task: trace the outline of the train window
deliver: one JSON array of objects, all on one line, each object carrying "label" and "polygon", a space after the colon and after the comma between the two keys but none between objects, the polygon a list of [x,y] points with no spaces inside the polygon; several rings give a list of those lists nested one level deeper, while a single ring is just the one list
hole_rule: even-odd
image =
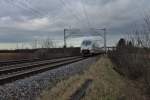
[{"label": "train window", "polygon": [[91,45],[92,42],[90,41],[83,41],[82,45],[88,46],[86,45]]}]

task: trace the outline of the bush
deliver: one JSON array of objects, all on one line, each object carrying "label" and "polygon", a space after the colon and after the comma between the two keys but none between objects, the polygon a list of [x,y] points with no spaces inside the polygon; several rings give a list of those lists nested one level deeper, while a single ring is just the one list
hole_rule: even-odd
[{"label": "bush", "polygon": [[[121,39],[118,43],[117,48],[116,50],[109,53],[109,56],[111,59],[116,65],[114,69],[118,71],[120,73],[132,79],[136,79],[140,77],[144,77],[146,82],[149,83],[148,80],[150,80],[149,77],[150,79],[150,75],[149,73],[150,71],[148,70],[150,65],[149,62],[149,58],[147,57],[148,53],[149,52],[145,52],[144,48],[142,48],[134,47],[130,42],[130,45],[128,44],[129,42],[127,43],[125,43],[125,40]],[[121,41],[123,42],[120,42]]]}]

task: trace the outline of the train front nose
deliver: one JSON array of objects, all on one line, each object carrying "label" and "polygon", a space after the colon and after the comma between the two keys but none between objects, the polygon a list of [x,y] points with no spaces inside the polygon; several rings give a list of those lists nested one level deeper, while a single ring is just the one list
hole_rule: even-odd
[{"label": "train front nose", "polygon": [[91,54],[91,48],[92,50],[91,45],[87,45],[87,46],[82,45],[81,48],[81,52],[83,56],[87,56]]},{"label": "train front nose", "polygon": [[90,52],[91,51],[87,49],[83,49],[85,50],[82,50],[82,54],[89,54]]}]

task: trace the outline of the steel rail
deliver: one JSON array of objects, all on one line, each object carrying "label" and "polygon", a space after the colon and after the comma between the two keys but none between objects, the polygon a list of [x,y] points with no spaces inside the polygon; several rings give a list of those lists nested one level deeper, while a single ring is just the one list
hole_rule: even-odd
[{"label": "steel rail", "polygon": [[49,70],[56,69],[63,66],[64,65],[70,64],[76,62],[80,61],[86,58],[80,57],[77,58],[69,59],[64,61],[63,59],[63,61],[59,61],[59,62],[46,65],[40,66],[42,65],[40,65],[36,67],[31,68],[19,71],[18,71],[8,74],[4,75],[6,74],[0,76],[0,85],[1,85],[12,82],[16,80],[22,79],[26,77],[27,77],[40,73],[44,72]]},{"label": "steel rail", "polygon": [[[63,57],[53,57],[55,58],[43,59],[38,58],[32,59],[26,59],[14,60],[10,60],[0,61],[0,68],[6,66],[13,65],[26,63],[40,61],[49,60],[56,59],[65,58]],[[72,57],[70,56],[65,56],[68,57]]]},{"label": "steel rail", "polygon": [[20,64],[16,66],[13,65],[5,67],[2,69],[0,69],[0,75],[7,74],[8,73],[12,73],[18,71],[25,70],[30,68],[34,68],[39,66],[43,66],[46,65],[60,62],[73,59],[78,58],[79,58],[79,56],[77,57],[73,57],[63,58],[50,60],[42,61],[31,63],[24,64]]},{"label": "steel rail", "polygon": [[[66,57],[59,57],[61,58],[46,59],[30,59],[18,60],[14,61],[16,60],[13,61],[13,60],[9,62],[10,61],[6,62],[8,61],[4,62],[0,62],[0,69],[2,69],[6,68],[10,66],[10,67],[19,66],[21,65],[19,64],[23,65],[21,64],[27,64],[36,63],[42,61],[51,60],[64,58]],[[78,56],[73,56],[76,57],[80,57]],[[67,57],[65,58],[69,58],[69,56]]]}]

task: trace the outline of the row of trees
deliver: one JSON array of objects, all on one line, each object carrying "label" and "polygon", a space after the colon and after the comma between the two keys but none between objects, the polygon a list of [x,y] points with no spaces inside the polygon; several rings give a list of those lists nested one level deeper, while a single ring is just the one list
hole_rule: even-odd
[{"label": "row of trees", "polygon": [[40,40],[36,39],[32,41],[29,43],[30,42],[26,43],[22,42],[23,43],[18,42],[16,46],[16,49],[27,49],[32,48],[30,49],[44,48],[56,48],[57,46],[56,42],[50,39],[51,38],[45,38],[47,39]]},{"label": "row of trees", "polygon": [[30,43],[32,49],[41,48],[56,48],[57,44],[56,46],[56,42],[52,41],[52,40],[48,38],[44,40],[35,40]]}]

